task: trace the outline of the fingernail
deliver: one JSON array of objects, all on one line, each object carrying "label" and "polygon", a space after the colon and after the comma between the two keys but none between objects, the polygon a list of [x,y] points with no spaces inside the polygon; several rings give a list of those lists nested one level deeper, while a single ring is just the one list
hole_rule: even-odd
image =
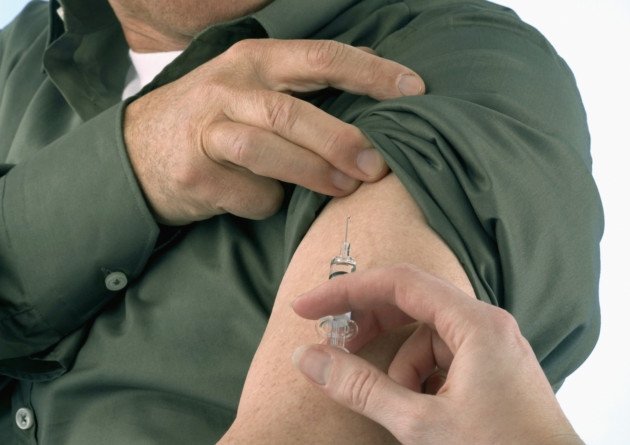
[{"label": "fingernail", "polygon": [[303,374],[316,383],[320,385],[326,385],[328,380],[332,364],[332,357],[325,352],[310,346],[305,345],[295,349],[292,359],[294,364]]},{"label": "fingernail", "polygon": [[356,189],[359,185],[359,181],[349,176],[338,170],[334,170],[332,174],[332,182],[338,189],[346,191],[351,191]]},{"label": "fingernail", "polygon": [[409,74],[405,74],[400,76],[398,82],[398,88],[402,95],[406,96],[417,95],[421,94],[424,90],[424,86],[421,80],[416,76]]},{"label": "fingernail", "polygon": [[359,169],[364,173],[370,177],[375,177],[381,174],[386,165],[383,156],[375,149],[371,148],[361,152],[357,157],[357,161],[356,162]]}]

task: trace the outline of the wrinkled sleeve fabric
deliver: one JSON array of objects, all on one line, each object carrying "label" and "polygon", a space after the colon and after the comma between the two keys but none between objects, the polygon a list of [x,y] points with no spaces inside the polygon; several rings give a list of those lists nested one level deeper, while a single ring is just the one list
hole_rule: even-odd
[{"label": "wrinkled sleeve fabric", "polygon": [[599,196],[592,176],[586,116],[571,71],[537,32],[506,11],[481,9],[473,6],[447,13],[437,10],[428,17],[420,16],[406,28],[404,39],[415,42],[411,51],[384,42],[378,51],[416,69],[424,77],[429,89],[427,96],[382,103],[367,110],[354,121],[385,155],[391,167],[423,209],[429,222],[454,250],[470,276],[479,299],[505,308],[516,317],[524,335],[531,343],[552,385],[557,389],[567,375],[579,366],[594,347],[599,331],[598,281],[599,271],[599,243],[604,225]]},{"label": "wrinkled sleeve fabric", "polygon": [[383,154],[392,169],[422,209],[428,221],[453,250],[464,267],[479,299],[508,310],[518,321],[554,388],[558,389],[566,377],[582,363],[594,347],[599,331],[598,281],[599,271],[599,244],[604,226],[600,200],[591,172],[590,143],[584,109],[571,71],[537,31],[521,22],[512,12],[492,5],[455,2],[445,6],[435,1],[435,7],[425,9],[401,30],[379,42],[375,49],[384,57],[394,59],[416,70],[426,81],[428,92],[425,96],[403,98],[379,103],[360,97],[342,116],[357,125]]}]

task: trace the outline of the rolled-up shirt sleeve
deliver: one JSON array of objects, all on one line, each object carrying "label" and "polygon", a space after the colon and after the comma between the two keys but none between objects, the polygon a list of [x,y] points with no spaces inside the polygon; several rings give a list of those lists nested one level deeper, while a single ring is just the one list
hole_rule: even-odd
[{"label": "rolled-up shirt sleeve", "polygon": [[591,173],[590,142],[585,112],[571,71],[542,36],[507,10],[464,5],[425,11],[398,34],[382,41],[376,49],[380,54],[414,68],[426,81],[428,92],[423,96],[403,98],[371,105],[365,98],[356,99],[363,111],[349,110],[345,117],[359,127],[386,158],[389,165],[421,207],[431,226],[443,237],[464,266],[480,300],[505,308],[516,317],[522,331],[533,347],[552,385],[557,389],[566,377],[584,361],[594,347],[599,331],[598,279],[599,275],[599,244],[603,229],[603,216],[599,195]]}]

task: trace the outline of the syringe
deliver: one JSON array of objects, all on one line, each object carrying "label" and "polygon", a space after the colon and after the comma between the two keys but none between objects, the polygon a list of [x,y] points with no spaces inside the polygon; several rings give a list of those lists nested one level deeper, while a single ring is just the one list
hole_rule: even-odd
[{"label": "syringe", "polygon": [[[351,312],[348,313],[324,317],[319,320],[317,327],[320,335],[324,341],[331,345],[347,351],[344,344],[358,333],[358,326],[351,318]],[[341,246],[340,254],[332,259],[330,266],[329,279],[348,273],[353,273],[356,269],[356,261],[350,255],[350,245],[348,242],[348,228],[350,217],[348,216],[346,220],[346,228],[344,241]]]}]

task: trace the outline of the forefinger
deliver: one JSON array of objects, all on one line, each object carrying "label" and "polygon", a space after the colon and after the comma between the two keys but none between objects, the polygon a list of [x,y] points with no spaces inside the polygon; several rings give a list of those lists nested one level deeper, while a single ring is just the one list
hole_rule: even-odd
[{"label": "forefinger", "polygon": [[[254,60],[256,71],[262,83],[271,89],[278,91],[305,92],[317,90],[330,86],[351,93],[369,96],[380,101],[403,96],[423,94],[425,90],[424,82],[419,75],[412,70],[396,62],[382,58],[371,52],[332,40],[279,40],[267,39],[263,41],[249,41],[245,45],[245,50],[255,51]],[[251,43],[251,48],[246,47]]]},{"label": "forefinger", "polygon": [[[373,181],[381,178],[387,173],[387,167],[382,157],[357,127],[344,122],[309,103],[286,94],[264,89],[252,90],[244,97],[229,104],[224,111],[230,120],[266,130],[281,137],[290,143],[316,154],[330,164],[350,177],[363,181]],[[273,164],[277,160],[267,159],[267,163]]]}]

